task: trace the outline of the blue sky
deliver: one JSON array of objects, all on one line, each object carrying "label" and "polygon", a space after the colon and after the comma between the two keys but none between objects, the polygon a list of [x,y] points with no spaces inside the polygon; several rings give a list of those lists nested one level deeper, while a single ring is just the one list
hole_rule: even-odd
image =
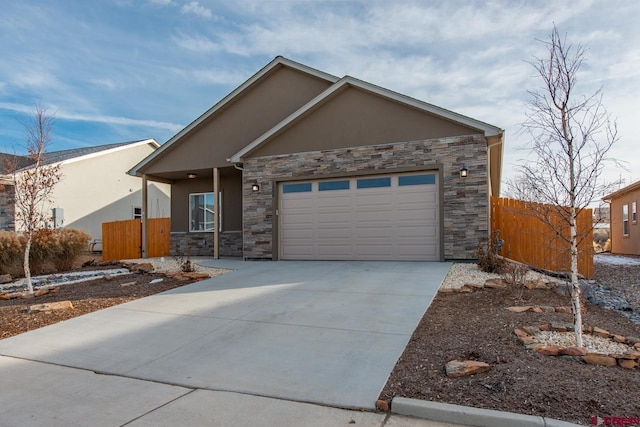
[{"label": "blue sky", "polygon": [[609,164],[607,179],[622,177],[627,183],[640,179],[640,142],[635,129],[640,113],[640,2],[632,0],[574,1],[338,1],[99,0],[95,1],[63,0],[0,0],[0,151],[20,153],[25,133],[20,123],[26,121],[38,101],[55,115],[54,138],[50,151],[149,138],[163,143],[279,54],[336,76],[350,75],[506,129],[505,178],[513,177],[513,165],[528,154],[520,148],[529,140],[521,131],[529,89],[537,89],[540,84],[527,60],[544,54],[544,46],[535,39],[547,39],[554,22],[570,41],[586,45],[590,49],[580,77],[578,92],[588,94],[603,86],[605,106],[617,119],[621,139],[610,156],[627,161],[627,172]]}]

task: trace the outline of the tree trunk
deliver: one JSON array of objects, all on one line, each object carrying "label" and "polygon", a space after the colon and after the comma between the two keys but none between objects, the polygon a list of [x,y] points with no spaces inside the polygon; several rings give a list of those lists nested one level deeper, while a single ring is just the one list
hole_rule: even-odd
[{"label": "tree trunk", "polygon": [[573,316],[574,329],[577,347],[583,347],[581,307],[580,297],[581,293],[578,280],[578,258],[577,235],[577,217],[575,208],[571,207],[570,227],[571,239],[571,282],[572,286],[571,291],[572,308]]},{"label": "tree trunk", "polygon": [[23,263],[24,270],[28,293],[33,294],[34,292],[31,277],[29,258],[32,240],[32,236],[31,233],[27,233],[27,240],[25,246],[24,258]]}]

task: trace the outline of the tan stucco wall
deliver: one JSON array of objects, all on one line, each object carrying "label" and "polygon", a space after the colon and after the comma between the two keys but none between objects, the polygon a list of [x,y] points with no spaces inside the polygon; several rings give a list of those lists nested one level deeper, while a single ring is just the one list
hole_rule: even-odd
[{"label": "tan stucco wall", "polygon": [[[142,179],[128,175],[126,172],[154,150],[149,143],[122,149],[85,159],[63,163],[61,167],[62,179],[54,188],[52,195],[53,202],[48,206],[47,211],[55,207],[64,209],[64,219],[63,226],[76,228],[87,232],[95,239],[101,239],[102,223],[133,218],[133,207],[142,207]],[[148,207],[147,212],[149,217],[169,217],[171,213],[170,208],[170,185],[149,182],[148,193]]]},{"label": "tan stucco wall", "polygon": [[321,106],[308,114],[287,130],[266,143],[249,156],[256,157],[322,150],[371,145],[397,141],[408,141],[477,134],[478,130],[467,127],[355,87],[348,87],[335,95]]},{"label": "tan stucco wall", "polygon": [[[637,220],[634,224],[632,217],[632,202],[636,202],[637,207],[640,211],[640,188],[617,197],[611,201],[611,209],[610,213],[611,217],[610,233],[612,248],[612,253],[625,254],[631,254],[640,255],[640,224]],[[622,212],[624,203],[629,206],[629,223],[628,227],[629,233],[628,237],[623,235]],[[640,220],[640,212],[638,212],[639,218]]]},{"label": "tan stucco wall", "polygon": [[249,89],[228,106],[214,114],[207,123],[203,123],[178,144],[168,149],[151,164],[143,168],[143,172],[151,175],[166,172],[197,170],[228,166],[227,159],[324,90],[331,84],[328,82],[286,67],[280,67]]}]

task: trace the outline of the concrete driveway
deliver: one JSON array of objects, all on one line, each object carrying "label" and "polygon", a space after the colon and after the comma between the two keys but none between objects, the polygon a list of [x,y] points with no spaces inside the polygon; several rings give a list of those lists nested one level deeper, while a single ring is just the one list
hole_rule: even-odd
[{"label": "concrete driveway", "polygon": [[24,334],[0,341],[0,374],[6,379],[7,366],[26,360],[91,371],[130,380],[145,380],[178,388],[226,391],[348,408],[374,408],[375,401],[416,326],[432,300],[450,267],[451,263],[389,262],[246,262],[228,260],[211,260],[206,265],[238,269],[232,273],[107,309]]}]

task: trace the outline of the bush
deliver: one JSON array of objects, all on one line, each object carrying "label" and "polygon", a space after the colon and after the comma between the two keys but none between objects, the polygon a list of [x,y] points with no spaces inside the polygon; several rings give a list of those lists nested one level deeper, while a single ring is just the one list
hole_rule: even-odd
[{"label": "bush", "polygon": [[517,300],[521,300],[526,286],[526,279],[529,271],[529,267],[523,264],[510,262],[506,262],[502,269],[501,275],[503,279],[507,284],[513,295]]},{"label": "bush", "polygon": [[[43,273],[45,265],[52,255],[55,248],[55,240],[54,236],[55,230],[47,229],[40,229],[35,231],[34,230],[29,255],[29,260],[30,270],[32,275],[38,275]],[[23,252],[26,245],[26,237],[22,234],[21,239],[23,247]]]},{"label": "bush", "polygon": [[67,271],[71,270],[75,262],[80,254],[87,249],[88,243],[91,238],[88,234],[83,231],[71,228],[62,228],[54,231],[51,236],[50,245],[50,258],[52,263],[58,272]]},{"label": "bush", "polygon": [[23,246],[18,235],[14,232],[0,231],[0,274],[14,273],[14,271],[19,270],[23,256]]},{"label": "bush", "polygon": [[478,268],[482,271],[490,273],[501,273],[504,265],[505,261],[498,253],[502,243],[499,239],[497,231],[490,242],[480,243],[474,253],[477,259]]}]

